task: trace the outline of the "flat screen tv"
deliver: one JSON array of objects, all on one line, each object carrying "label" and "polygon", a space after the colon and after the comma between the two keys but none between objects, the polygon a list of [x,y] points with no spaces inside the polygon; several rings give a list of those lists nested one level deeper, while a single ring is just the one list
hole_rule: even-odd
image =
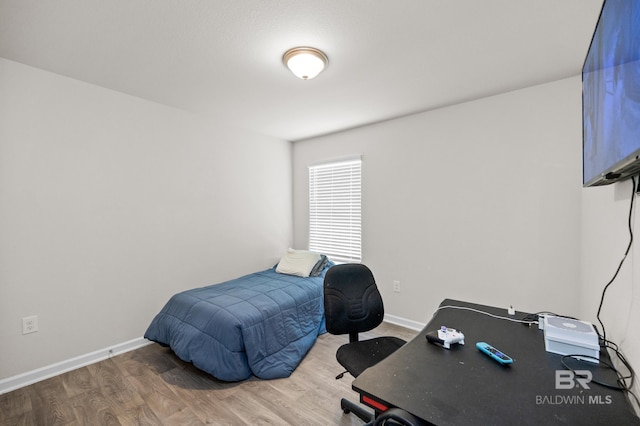
[{"label": "flat screen tv", "polygon": [[605,0],[582,70],[583,105],[583,187],[606,185],[632,177],[640,172],[640,0]]}]

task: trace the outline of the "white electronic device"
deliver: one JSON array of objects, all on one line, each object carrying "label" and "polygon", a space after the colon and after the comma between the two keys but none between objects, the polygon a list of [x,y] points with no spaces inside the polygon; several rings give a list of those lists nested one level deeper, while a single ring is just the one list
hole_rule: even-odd
[{"label": "white electronic device", "polygon": [[440,345],[446,349],[450,349],[452,344],[457,344],[464,345],[464,334],[460,331],[455,329],[442,326],[439,330],[426,333],[426,338],[429,342]]},{"label": "white electronic device", "polygon": [[598,334],[592,324],[582,321],[559,316],[545,315],[543,320],[544,324],[544,333],[545,347],[546,351],[563,355],[578,355],[576,358],[595,363],[599,363],[599,354],[600,350]]}]

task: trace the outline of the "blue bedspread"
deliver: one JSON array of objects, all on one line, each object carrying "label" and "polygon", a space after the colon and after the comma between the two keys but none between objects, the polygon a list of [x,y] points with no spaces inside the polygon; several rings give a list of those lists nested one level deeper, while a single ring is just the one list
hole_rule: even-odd
[{"label": "blue bedspread", "polygon": [[219,379],[227,381],[240,381],[253,375],[265,379],[288,377],[313,345],[318,335],[324,332],[323,280],[326,269],[317,277],[302,278],[278,273],[272,268],[223,283],[186,291],[173,296],[153,320],[145,334],[145,338],[170,347],[177,356]]}]

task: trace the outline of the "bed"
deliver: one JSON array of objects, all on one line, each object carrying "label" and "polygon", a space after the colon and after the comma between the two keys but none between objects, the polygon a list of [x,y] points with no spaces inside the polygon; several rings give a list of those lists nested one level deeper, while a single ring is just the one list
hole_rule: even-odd
[{"label": "bed", "polygon": [[325,273],[333,263],[324,256],[310,252],[289,249],[277,265],[269,269],[217,284],[185,291],[174,295],[154,318],[145,333],[145,338],[171,348],[178,357],[221,380],[228,381],[238,381],[246,379],[253,375],[263,379],[289,377],[316,340],[317,336],[325,332],[323,297],[323,282]]}]

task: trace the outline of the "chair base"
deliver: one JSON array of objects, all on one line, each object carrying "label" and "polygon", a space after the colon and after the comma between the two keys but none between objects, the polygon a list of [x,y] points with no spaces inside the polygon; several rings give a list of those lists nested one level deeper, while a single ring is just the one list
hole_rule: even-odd
[{"label": "chair base", "polygon": [[365,422],[372,422],[375,418],[374,414],[365,409],[364,407],[349,400],[342,398],[341,401],[341,408],[345,414],[353,413],[358,417]]}]

